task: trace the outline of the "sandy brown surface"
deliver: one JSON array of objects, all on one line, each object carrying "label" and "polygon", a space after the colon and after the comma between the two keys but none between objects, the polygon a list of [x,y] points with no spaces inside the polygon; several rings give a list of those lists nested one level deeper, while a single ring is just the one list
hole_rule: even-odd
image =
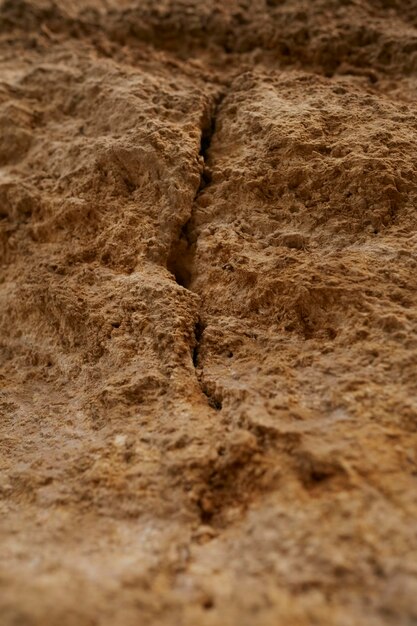
[{"label": "sandy brown surface", "polygon": [[417,1],[408,0],[2,0],[0,14],[0,624],[6,626],[410,626],[417,622]]}]

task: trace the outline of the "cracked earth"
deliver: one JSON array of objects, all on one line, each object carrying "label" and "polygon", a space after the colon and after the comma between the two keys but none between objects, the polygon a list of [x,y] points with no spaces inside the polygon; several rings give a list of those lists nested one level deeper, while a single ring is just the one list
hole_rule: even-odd
[{"label": "cracked earth", "polygon": [[158,0],[4,0],[0,6],[0,622],[6,626],[413,626],[417,620],[417,165],[417,5],[415,0]]}]

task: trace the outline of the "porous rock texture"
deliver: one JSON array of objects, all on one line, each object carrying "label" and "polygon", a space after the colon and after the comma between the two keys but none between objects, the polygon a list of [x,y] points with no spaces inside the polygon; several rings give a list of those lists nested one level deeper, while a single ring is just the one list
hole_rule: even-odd
[{"label": "porous rock texture", "polygon": [[5,626],[409,626],[417,622],[417,105],[417,2],[412,0],[3,0],[0,6],[0,623]]}]

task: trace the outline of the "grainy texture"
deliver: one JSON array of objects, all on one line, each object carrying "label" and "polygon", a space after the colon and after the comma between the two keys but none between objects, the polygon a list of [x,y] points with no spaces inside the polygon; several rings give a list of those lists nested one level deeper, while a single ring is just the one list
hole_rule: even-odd
[{"label": "grainy texture", "polygon": [[3,626],[412,626],[417,620],[417,215],[417,3],[413,0],[141,0],[4,0],[0,6],[0,617]]}]

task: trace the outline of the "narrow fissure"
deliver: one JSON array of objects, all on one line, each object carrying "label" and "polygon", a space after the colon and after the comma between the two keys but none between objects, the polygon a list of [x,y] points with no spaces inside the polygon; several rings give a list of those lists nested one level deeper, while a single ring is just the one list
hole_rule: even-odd
[{"label": "narrow fissure", "polygon": [[211,174],[208,165],[208,155],[213,137],[216,131],[216,123],[218,110],[225,95],[222,91],[217,97],[211,114],[207,122],[203,127],[201,133],[199,156],[203,157],[203,166],[200,177],[200,183],[194,198],[190,217],[182,226],[178,235],[177,239],[173,242],[167,263],[167,268],[174,276],[177,283],[187,289],[190,289],[194,260],[195,246],[196,242],[193,237],[192,233],[193,227],[195,204],[199,196],[203,191],[211,182]]},{"label": "narrow fissure", "polygon": [[195,326],[195,345],[193,349],[193,353],[192,358],[194,367],[197,368],[200,348],[200,344],[205,327],[200,318],[199,318]]},{"label": "narrow fissure", "polygon": [[[196,240],[193,231],[196,203],[199,196],[211,182],[211,174],[208,164],[209,153],[213,136],[215,135],[218,110],[225,96],[225,92],[221,92],[216,99],[207,123],[202,127],[199,154],[203,159],[203,165],[200,177],[200,182],[193,201],[191,215],[181,228],[177,239],[172,244],[166,267],[174,276],[177,283],[190,291],[193,278],[194,260],[196,249]],[[198,381],[202,392],[206,397],[209,405],[216,410],[221,410],[221,401],[211,395],[201,380],[201,372],[197,372],[199,361],[200,345],[205,328],[204,324],[199,316],[194,331],[194,346],[192,350],[192,359]]]},{"label": "narrow fissure", "polygon": [[222,409],[222,402],[216,395],[211,392],[209,388],[202,380],[202,372],[199,366],[200,348],[203,335],[206,327],[200,317],[199,317],[195,325],[194,332],[194,346],[192,352],[192,359],[194,367],[196,371],[196,377],[199,383],[202,393],[206,396],[209,406],[218,411]]}]

